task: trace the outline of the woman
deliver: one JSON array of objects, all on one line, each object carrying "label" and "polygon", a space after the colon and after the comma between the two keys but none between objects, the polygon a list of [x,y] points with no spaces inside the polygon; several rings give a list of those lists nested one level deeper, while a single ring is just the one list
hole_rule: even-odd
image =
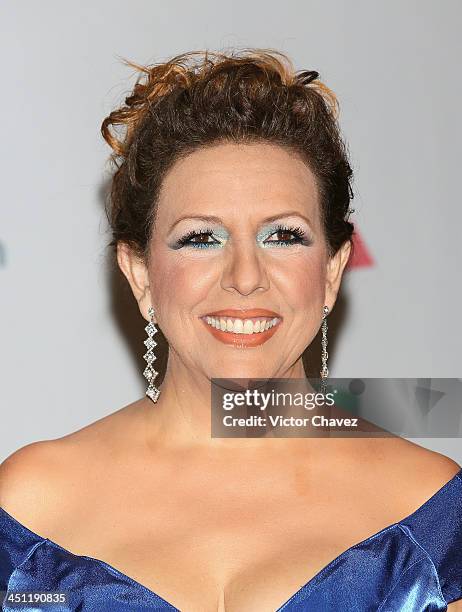
[{"label": "woman", "polygon": [[[188,53],[145,69],[124,106],[104,120],[102,130],[117,163],[108,210],[118,264],[128,281],[147,325],[146,349],[156,355],[155,326],[160,326],[170,348],[163,385],[157,385],[153,357],[147,354],[147,396],[63,438],[37,442],[16,451],[1,465],[1,510],[0,587],[6,591],[67,591],[69,601],[58,610],[181,610],[189,612],[271,612],[275,610],[461,610],[462,589],[462,470],[452,459],[396,437],[380,438],[211,438],[210,391],[212,378],[306,378],[301,356],[333,309],[351,248],[352,224],[348,221],[352,173],[336,120],[336,98],[313,71],[295,73],[287,57],[272,50],[251,50],[229,55]],[[110,132],[116,125],[126,129],[122,137]]]}]

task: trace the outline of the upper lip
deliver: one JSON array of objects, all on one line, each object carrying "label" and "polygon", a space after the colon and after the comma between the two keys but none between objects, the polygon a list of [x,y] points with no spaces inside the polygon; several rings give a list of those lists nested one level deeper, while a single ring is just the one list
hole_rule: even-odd
[{"label": "upper lip", "polygon": [[259,308],[253,309],[227,309],[215,311],[207,313],[202,316],[210,316],[225,317],[225,316],[245,319],[248,318],[262,317],[275,318],[283,318],[279,314],[273,311],[265,309]]}]

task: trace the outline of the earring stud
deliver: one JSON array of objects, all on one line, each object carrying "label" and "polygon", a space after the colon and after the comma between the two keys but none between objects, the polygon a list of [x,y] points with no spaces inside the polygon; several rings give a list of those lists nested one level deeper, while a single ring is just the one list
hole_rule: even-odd
[{"label": "earring stud", "polygon": [[156,403],[161,391],[154,384],[154,380],[158,373],[153,367],[153,362],[157,359],[153,351],[153,350],[157,344],[153,338],[153,337],[158,331],[153,320],[155,312],[151,305],[148,310],[148,314],[150,317],[150,321],[145,329],[149,337],[144,341],[147,351],[144,356],[147,365],[143,373],[144,377],[148,380],[148,387],[145,394],[155,403]]}]

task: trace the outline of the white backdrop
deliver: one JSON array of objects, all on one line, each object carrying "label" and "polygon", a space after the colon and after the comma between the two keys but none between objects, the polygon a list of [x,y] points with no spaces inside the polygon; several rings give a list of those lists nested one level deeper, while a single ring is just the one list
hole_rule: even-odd
[{"label": "white backdrop", "polygon": [[[462,5],[459,0],[381,0],[277,2],[269,0],[202,3],[104,0],[73,3],[56,0],[28,1],[2,0],[0,11],[2,152],[0,229],[1,459],[28,442],[62,436],[143,396],[146,381],[142,378],[144,322],[130,293],[108,272],[106,243],[109,239],[103,207],[109,150],[99,133],[101,121],[124,97],[134,82],[134,74],[118,60],[121,56],[139,63],[158,62],[183,51],[237,47],[274,47],[289,54],[298,69],[315,69],[340,98],[342,128],[349,145],[356,176],[353,219],[375,264],[348,271],[339,301],[331,316],[330,375],[341,377],[460,377],[461,327],[459,321],[462,208],[459,194],[462,86],[460,77]],[[438,439],[415,440],[462,462],[461,439]]]}]

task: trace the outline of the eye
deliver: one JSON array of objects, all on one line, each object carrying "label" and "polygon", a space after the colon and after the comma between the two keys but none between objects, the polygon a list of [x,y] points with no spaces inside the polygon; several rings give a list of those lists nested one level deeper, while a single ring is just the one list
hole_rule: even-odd
[{"label": "eye", "polygon": [[[220,246],[220,242],[214,238],[212,229],[206,229],[202,231],[191,230],[184,236],[178,240],[178,248],[185,246],[190,246],[194,248],[208,248],[213,247]],[[209,241],[209,238],[213,240]]]},{"label": "eye", "polygon": [[281,225],[276,227],[270,235],[270,236],[276,236],[275,240],[266,239],[263,243],[271,246],[276,245],[289,246],[295,244],[308,244],[309,242],[304,231],[301,227],[290,227]]}]

